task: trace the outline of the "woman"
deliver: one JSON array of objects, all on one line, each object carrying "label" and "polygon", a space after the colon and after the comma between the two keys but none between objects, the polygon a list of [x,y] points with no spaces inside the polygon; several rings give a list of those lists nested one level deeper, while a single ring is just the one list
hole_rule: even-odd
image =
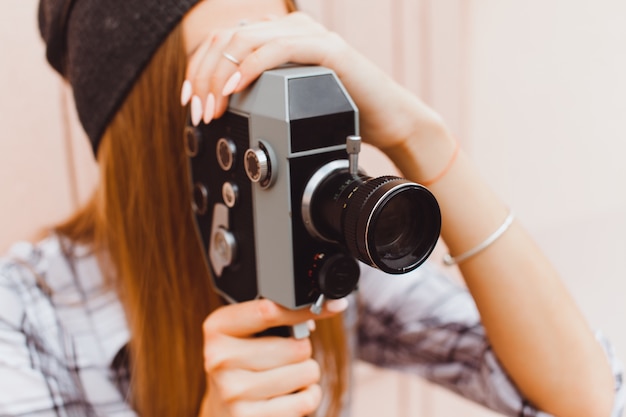
[{"label": "woman", "polygon": [[[267,416],[342,415],[348,407],[349,363],[353,354],[378,365],[411,370],[507,415],[618,416],[624,403],[621,375],[604,342],[594,337],[554,271],[501,201],[485,186],[438,116],[337,37],[283,0],[88,1],[41,0],[40,21],[50,63],[72,84],[80,117],[97,156],[102,176],[90,203],[39,243],[16,245],[0,267],[1,372],[0,415],[34,415]],[[305,310],[290,311],[264,299],[226,306],[211,289],[189,209],[186,163],[182,138],[188,106],[194,124],[222,116],[230,94],[243,90],[265,70],[287,62],[322,65],[334,69],[359,107],[362,137],[385,152],[409,179],[429,185],[442,207],[442,236],[460,267],[469,292],[454,285],[430,265],[397,280],[381,279],[380,272],[365,267],[359,291],[353,299],[328,302],[319,317]],[[266,328],[320,319],[310,340],[254,336]]]}]

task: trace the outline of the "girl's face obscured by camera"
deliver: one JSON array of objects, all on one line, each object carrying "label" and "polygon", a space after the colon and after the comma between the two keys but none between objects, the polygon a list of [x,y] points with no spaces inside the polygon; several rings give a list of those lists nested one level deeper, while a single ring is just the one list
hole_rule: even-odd
[{"label": "girl's face obscured by camera", "polygon": [[287,12],[286,0],[203,0],[186,15],[183,21],[183,26],[185,41],[185,47],[188,54],[192,52],[208,37],[218,30],[231,28],[246,22],[253,22],[277,16],[284,16]]}]

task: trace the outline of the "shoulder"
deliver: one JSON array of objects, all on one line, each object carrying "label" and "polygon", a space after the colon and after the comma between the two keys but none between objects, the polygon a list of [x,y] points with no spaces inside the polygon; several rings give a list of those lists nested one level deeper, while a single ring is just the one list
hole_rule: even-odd
[{"label": "shoulder", "polygon": [[13,245],[0,261],[0,351],[5,353],[0,361],[0,383],[6,389],[0,390],[0,415],[36,414],[109,415],[111,410],[129,410],[111,380],[110,365],[115,355],[129,339],[122,308],[114,292],[103,284],[96,256],[84,247],[73,245],[57,236],[52,235],[36,244],[20,243]]},{"label": "shoulder", "polygon": [[[124,310],[116,291],[103,278],[98,257],[88,248],[54,234],[37,243],[19,243],[13,246],[0,261],[0,326],[13,332],[17,336],[37,341],[40,347],[61,357],[76,357],[85,365],[107,367],[120,349],[128,342],[129,334]],[[68,352],[68,347],[77,352]],[[68,345],[67,340],[73,341]]]},{"label": "shoulder", "polygon": [[80,285],[95,286],[101,286],[103,282],[99,266],[96,258],[88,247],[76,244],[56,234],[52,234],[37,243],[19,242],[10,247],[0,260],[0,286],[8,287],[14,291],[23,294],[29,293],[33,294],[38,292],[44,295],[61,294],[78,284],[75,277],[80,277]]},{"label": "shoulder", "polygon": [[23,322],[28,305],[41,305],[45,308],[47,295],[46,286],[40,274],[46,262],[44,249],[51,244],[41,246],[26,242],[20,242],[13,245],[0,260],[0,319],[13,327],[18,327]]},{"label": "shoulder", "polygon": [[62,330],[71,334],[90,327],[87,322],[93,319],[93,311],[106,313],[120,323],[124,322],[117,294],[105,285],[97,258],[88,248],[74,244],[68,240],[56,235],[51,235],[36,243],[21,242],[12,246],[0,260],[0,322],[26,333],[38,333],[42,335],[50,335]]},{"label": "shoulder", "polygon": [[37,243],[21,242],[12,245],[0,260],[0,319],[4,324],[16,329],[20,328],[25,332],[25,327],[34,329],[39,328],[54,327],[52,321],[56,310],[51,298],[54,291],[64,286],[63,281],[69,279],[68,271],[72,266],[63,250],[61,241],[56,235],[52,235]]}]

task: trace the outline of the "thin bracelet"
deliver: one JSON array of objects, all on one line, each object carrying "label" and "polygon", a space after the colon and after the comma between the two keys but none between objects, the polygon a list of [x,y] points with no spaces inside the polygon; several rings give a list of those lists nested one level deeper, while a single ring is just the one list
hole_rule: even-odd
[{"label": "thin bracelet", "polygon": [[500,227],[492,234],[481,243],[475,247],[460,255],[454,257],[449,254],[444,255],[443,262],[446,266],[451,266],[460,263],[477,254],[487,248],[506,232],[513,222],[515,216],[513,212],[510,212]]},{"label": "thin bracelet", "polygon": [[460,149],[460,143],[457,141],[455,141],[455,147],[453,153],[448,162],[441,172],[435,176],[428,180],[420,182],[423,186],[427,187],[435,183],[445,176],[452,167],[459,153]]}]

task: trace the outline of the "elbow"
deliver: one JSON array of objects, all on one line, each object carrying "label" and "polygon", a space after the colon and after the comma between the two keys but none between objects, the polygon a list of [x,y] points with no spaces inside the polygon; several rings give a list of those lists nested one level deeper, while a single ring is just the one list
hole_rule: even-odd
[{"label": "elbow", "polygon": [[582,417],[611,417],[615,415],[613,412],[614,404],[614,396],[610,393],[612,395],[594,396],[596,397],[591,396],[585,401],[580,403],[580,407],[570,412],[572,413],[563,416]]},{"label": "elbow", "polygon": [[562,392],[544,401],[545,407],[543,407],[544,411],[551,415],[561,417],[616,417],[615,409],[619,407],[616,403],[615,386],[615,382],[612,375],[609,382],[604,377],[601,381],[590,379],[580,379],[577,389],[566,392]]}]

